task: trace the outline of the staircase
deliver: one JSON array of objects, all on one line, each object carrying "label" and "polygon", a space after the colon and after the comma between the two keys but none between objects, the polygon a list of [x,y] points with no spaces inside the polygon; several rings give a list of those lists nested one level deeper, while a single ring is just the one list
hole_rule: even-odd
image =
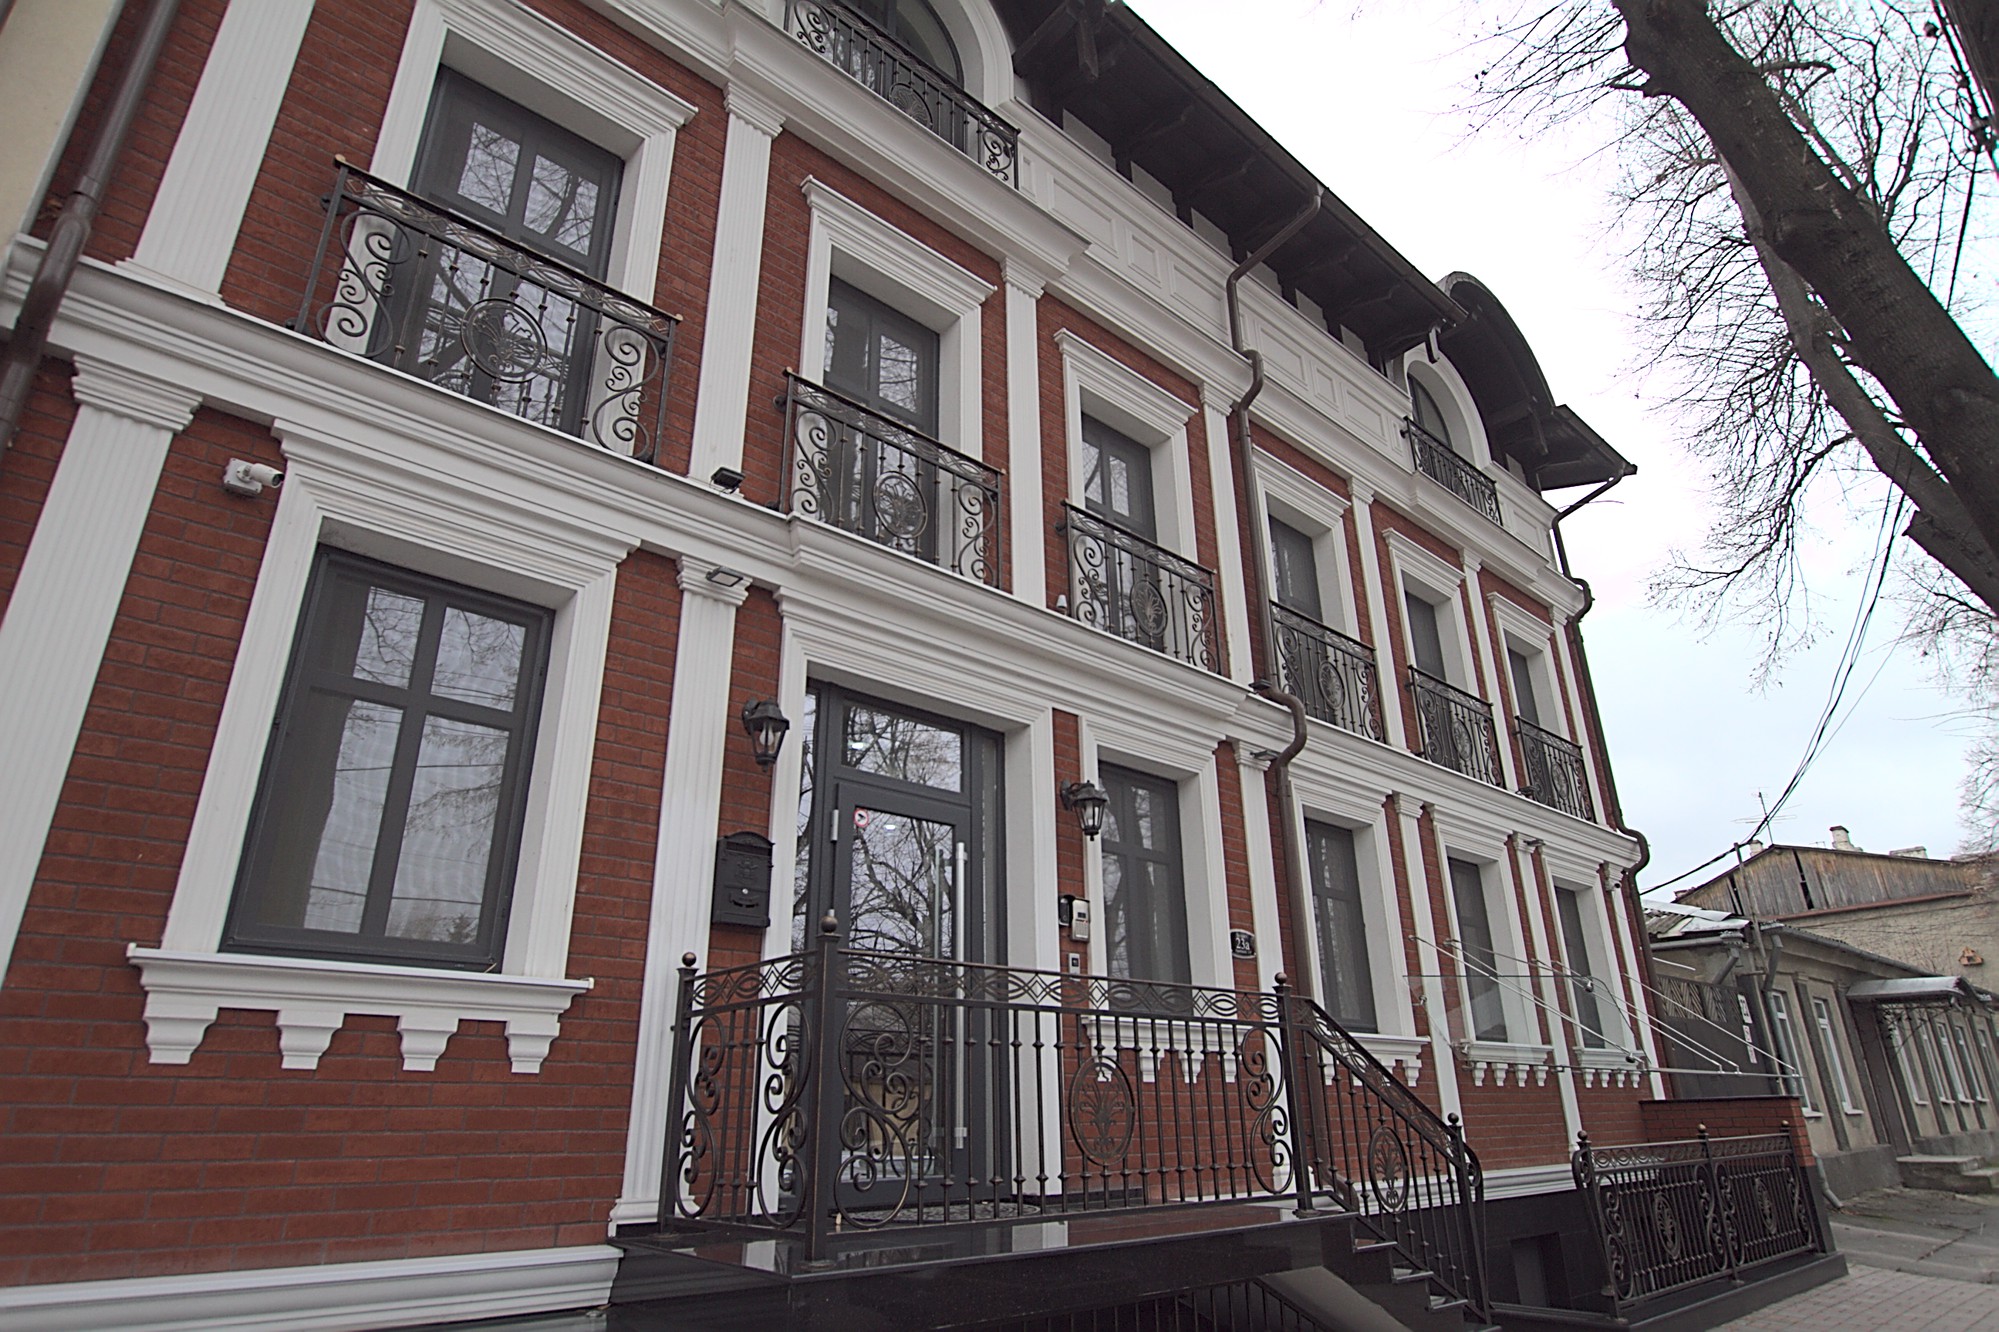
[{"label": "staircase", "polygon": [[1897,1158],[1903,1187],[1914,1189],[1926,1189],[1971,1194],[1999,1193],[1999,1169],[1978,1156],[1909,1155]]}]

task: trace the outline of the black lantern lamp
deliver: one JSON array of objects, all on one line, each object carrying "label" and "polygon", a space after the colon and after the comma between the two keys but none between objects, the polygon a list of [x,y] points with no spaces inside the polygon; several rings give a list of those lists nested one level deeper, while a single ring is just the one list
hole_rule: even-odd
[{"label": "black lantern lamp", "polygon": [[1104,826],[1108,798],[1104,790],[1092,781],[1065,783],[1059,792],[1063,807],[1075,812],[1079,826],[1087,839],[1096,839]]},{"label": "black lantern lamp", "polygon": [[774,700],[765,699],[747,703],[741,712],[741,722],[752,743],[754,758],[760,768],[769,768],[777,759],[790,724]]}]

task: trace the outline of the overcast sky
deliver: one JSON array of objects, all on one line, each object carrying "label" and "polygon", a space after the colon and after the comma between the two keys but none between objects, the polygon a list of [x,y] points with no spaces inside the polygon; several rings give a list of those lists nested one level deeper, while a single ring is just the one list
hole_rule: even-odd
[{"label": "overcast sky", "polygon": [[[1493,129],[1470,138],[1459,106],[1480,61],[1438,5],[1355,5],[1349,0],[1127,0],[1426,274],[1475,273],[1501,298],[1536,350],[1553,391],[1641,468],[1638,474],[1563,525],[1574,567],[1597,593],[1584,630],[1627,821],[1650,837],[1654,859],[1640,882],[1655,886],[1744,838],[1759,816],[1758,792],[1774,802],[1796,766],[1819,714],[1853,613],[1874,530],[1870,522],[1825,514],[1826,537],[1810,559],[1822,641],[1790,657],[1761,691],[1754,684],[1760,641],[1753,629],[1730,626],[1702,637],[1689,618],[1649,603],[1647,586],[1674,546],[1693,547],[1708,524],[1701,475],[1676,444],[1672,421],[1641,372],[1628,283],[1606,227],[1609,167],[1588,139]],[[1925,845],[1934,856],[1952,853],[1961,839],[1957,802],[1968,732],[1960,704],[1936,689],[1915,649],[1893,645],[1896,618],[1878,616],[1846,700],[1852,714],[1817,760],[1774,827],[1775,840],[1824,844],[1836,822],[1870,851]]]}]

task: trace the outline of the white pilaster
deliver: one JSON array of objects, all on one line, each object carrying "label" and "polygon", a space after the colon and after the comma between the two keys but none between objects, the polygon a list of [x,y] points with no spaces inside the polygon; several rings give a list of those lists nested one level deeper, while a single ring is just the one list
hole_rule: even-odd
[{"label": "white pilaster", "polygon": [[1408,897],[1422,974],[1419,980],[1429,1031],[1431,1065],[1435,1070],[1441,1107],[1444,1114],[1461,1113],[1457,1066],[1448,1031],[1448,1003],[1428,882],[1422,859],[1421,803],[1414,797],[1398,792],[1391,796],[1398,819],[1409,891]]},{"label": "white pilaster", "polygon": [[1045,285],[1041,277],[1009,258],[1004,261],[1009,459],[1008,477],[1011,517],[1009,528],[1013,593],[1035,607],[1047,605],[1041,420],[1038,303]]},{"label": "white pilaster", "polygon": [[638,1029],[632,1108],[622,1189],[611,1218],[616,1225],[657,1217],[678,966],[683,953],[706,954],[713,869],[713,845],[718,831],[724,749],[734,721],[728,710],[736,611],[748,594],[746,583],[727,588],[707,578],[711,567],[682,558],[678,577],[682,593]]},{"label": "white pilaster", "polygon": [[[178,388],[79,356],[72,388],[79,407],[0,628],[0,700],[0,810],[5,810],[6,835],[0,837],[0,985],[5,973],[83,721],[171,441],[188,424],[199,400]],[[217,480],[215,503],[229,503]]]},{"label": "white pilaster", "polygon": [[1397,674],[1387,613],[1383,578],[1371,512],[1374,491],[1356,480],[1351,485],[1352,515],[1361,557],[1360,574],[1371,621],[1382,702],[1383,718],[1388,744],[1403,749],[1408,748],[1401,705],[1401,682]]},{"label": "white pilaster", "polygon": [[1584,705],[1577,655],[1571,648],[1567,623],[1558,621],[1554,627],[1553,636],[1569,713],[1576,720],[1573,738],[1580,747],[1598,821],[1610,827],[1611,820],[1607,798],[1607,787],[1592,740],[1593,733],[1590,715]]},{"label": "white pilaster", "polygon": [[316,0],[231,0],[216,36],[131,263],[205,294],[219,291]]},{"label": "white pilaster", "polygon": [[1532,853],[1525,857],[1525,870],[1519,836],[1507,839],[1507,860],[1515,883],[1526,899],[1528,929],[1531,937],[1530,956],[1535,961],[1533,983],[1542,1006],[1550,1040],[1556,1052],[1556,1078],[1565,1121],[1566,1141],[1573,1143],[1583,1126],[1574,1081],[1573,1052],[1581,1044],[1575,1023],[1560,1016],[1567,1012],[1553,967],[1559,958],[1566,971],[1566,950],[1555,948],[1553,926],[1548,920],[1542,882]]},{"label": "white pilaster", "polygon": [[[1268,993],[1283,965],[1284,904],[1279,901],[1275,871],[1276,850],[1271,836],[1268,795],[1264,766],[1250,757],[1250,747],[1238,742],[1237,749],[1254,928],[1256,937],[1259,986]],[[1321,987],[1300,977],[1299,992],[1316,995]],[[1299,940],[1297,954],[1303,960],[1311,951],[1309,941]],[[1296,836],[1300,830],[1286,829],[1287,836]]]},{"label": "white pilaster", "polygon": [[705,480],[719,467],[740,468],[752,369],[772,144],[783,123],[780,113],[766,101],[733,83],[725,93],[729,116],[717,219],[717,228],[692,437],[690,475]]},{"label": "white pilaster", "polygon": [[1475,553],[1466,552],[1463,562],[1466,590],[1465,611],[1471,621],[1473,640],[1487,685],[1487,693],[1494,713],[1498,754],[1504,790],[1518,791],[1523,784],[1517,771],[1509,738],[1512,727],[1512,718],[1504,703],[1506,693],[1500,677],[1494,649],[1492,633],[1480,575],[1482,561]]},{"label": "white pilaster", "polygon": [[1615,867],[1601,867],[1599,873],[1600,886],[1605,895],[1604,905],[1611,922],[1618,953],[1619,967],[1633,980],[1632,992],[1635,996],[1633,1012],[1645,1055],[1651,1068],[1649,1082],[1654,1099],[1663,1099],[1666,1094],[1663,1076],[1658,1072],[1660,1055],[1650,1016],[1650,999],[1627,914],[1628,897],[1620,888]]},{"label": "white pilaster", "polygon": [[[1207,435],[1212,499],[1217,545],[1217,572],[1219,578],[1232,679],[1245,684],[1253,677],[1250,618],[1252,599],[1258,591],[1246,576],[1236,498],[1235,470],[1232,465],[1233,442],[1229,436],[1227,389],[1206,383],[1201,388],[1204,427]],[[1251,522],[1261,522],[1261,496],[1248,496]],[[1260,529],[1253,534],[1258,541],[1267,539]],[[1268,664],[1274,678],[1277,663]]]}]

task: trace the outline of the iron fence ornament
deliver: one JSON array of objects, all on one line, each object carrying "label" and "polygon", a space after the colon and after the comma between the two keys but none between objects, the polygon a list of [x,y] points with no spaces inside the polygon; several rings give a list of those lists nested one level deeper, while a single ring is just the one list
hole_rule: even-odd
[{"label": "iron fence ornament", "polygon": [[1495,525],[1503,525],[1495,482],[1467,460],[1456,453],[1447,442],[1439,439],[1414,421],[1405,418],[1402,431],[1410,442],[1415,465],[1420,472],[1436,481]]},{"label": "iron fence ornament", "polygon": [[1523,759],[1525,783],[1520,793],[1539,803],[1587,821],[1594,821],[1594,809],[1581,748],[1576,743],[1523,718],[1515,718],[1515,728]]},{"label": "iron fence ornament", "polygon": [[1421,753],[1428,760],[1496,787],[1504,783],[1498,760],[1497,734],[1490,705],[1481,699],[1411,665],[1409,669],[1409,687],[1417,716]]},{"label": "iron fence ornament", "polygon": [[1286,607],[1272,602],[1271,612],[1277,643],[1277,653],[1287,689],[1301,698],[1310,716],[1371,739],[1385,740],[1376,658],[1373,648]]},{"label": "iron fence ornament", "polygon": [[1067,504],[1057,532],[1065,537],[1070,553],[1070,614],[1079,621],[1203,669],[1219,670],[1219,655],[1215,635],[1215,575],[1210,571],[1105,518]]}]

